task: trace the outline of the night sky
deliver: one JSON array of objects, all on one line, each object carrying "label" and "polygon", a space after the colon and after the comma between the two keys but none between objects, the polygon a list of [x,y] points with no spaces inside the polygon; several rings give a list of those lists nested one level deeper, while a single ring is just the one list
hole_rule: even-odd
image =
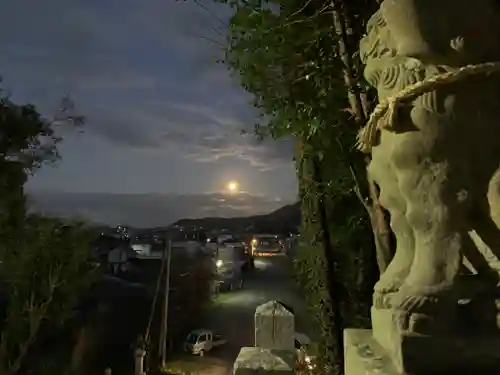
[{"label": "night sky", "polygon": [[[250,103],[251,99],[230,75],[226,67],[215,62],[222,53],[221,47],[210,40],[223,42],[224,25],[230,13],[224,5],[214,6],[211,0],[203,0],[206,9],[192,1],[158,0],[10,0],[2,2],[0,15],[0,73],[3,78],[3,87],[9,90],[15,102],[33,102],[46,116],[53,112],[65,93],[70,93],[78,112],[88,118],[82,132],[64,131],[64,141],[61,147],[62,160],[55,168],[45,167],[27,184],[36,208],[48,213],[83,216],[95,222],[141,226],[164,225],[182,217],[234,216],[268,212],[296,199],[297,189],[290,141],[258,143],[252,135],[241,136],[242,129],[252,129],[258,115]],[[239,182],[240,194],[230,195],[224,190],[231,179]]]}]

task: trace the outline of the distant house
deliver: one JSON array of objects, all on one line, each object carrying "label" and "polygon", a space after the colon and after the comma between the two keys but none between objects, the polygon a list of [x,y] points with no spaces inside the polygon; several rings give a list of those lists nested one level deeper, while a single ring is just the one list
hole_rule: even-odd
[{"label": "distant house", "polygon": [[127,272],[130,268],[130,262],[137,258],[137,254],[130,245],[130,242],[121,236],[107,235],[102,235],[94,242],[94,248],[95,254],[101,264],[107,268],[110,273],[116,275],[122,272]]},{"label": "distant house", "polygon": [[113,248],[108,252],[107,259],[107,263],[108,267],[112,274],[117,274],[128,271],[130,268],[130,261],[137,258],[137,254],[132,248],[129,244],[123,243]]}]

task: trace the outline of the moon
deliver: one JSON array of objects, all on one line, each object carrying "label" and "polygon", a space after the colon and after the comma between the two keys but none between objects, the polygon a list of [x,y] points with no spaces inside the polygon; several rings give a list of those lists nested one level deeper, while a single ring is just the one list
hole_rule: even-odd
[{"label": "moon", "polygon": [[228,189],[230,193],[237,193],[239,188],[239,185],[237,181],[233,180],[230,180],[227,185],[227,189]]}]

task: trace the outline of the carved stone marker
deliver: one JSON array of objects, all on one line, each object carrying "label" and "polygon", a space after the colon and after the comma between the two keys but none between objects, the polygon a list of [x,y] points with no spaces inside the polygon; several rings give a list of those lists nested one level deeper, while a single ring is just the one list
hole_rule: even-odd
[{"label": "carved stone marker", "polygon": [[280,303],[276,301],[270,301],[257,307],[255,314],[255,346],[268,349],[283,349],[294,350],[295,321],[294,315]]},{"label": "carved stone marker", "polygon": [[295,352],[295,328],[294,315],[280,303],[276,301],[271,301],[257,307],[255,314],[255,347],[243,347],[240,352],[234,364],[233,371],[234,375],[290,375],[294,373],[296,357]]},{"label": "carved stone marker", "polygon": [[[397,239],[395,256],[375,287],[372,314],[373,334],[357,330],[345,332],[346,375],[358,375],[351,369],[372,373],[446,374],[450,372],[492,374],[500,373],[500,334],[497,323],[498,272],[493,272],[488,253],[498,256],[500,249],[500,81],[500,3],[491,0],[457,0],[384,0],[367,25],[367,34],[361,42],[360,54],[366,65],[364,75],[368,82],[377,89],[379,104],[360,138],[362,149],[373,154],[367,171],[380,188],[380,203],[390,212],[392,229]],[[374,361],[361,354],[367,352],[378,353],[384,366],[365,367]]]},{"label": "carved stone marker", "polygon": [[145,350],[139,347],[135,349],[134,354],[134,375],[145,375],[144,368],[144,359],[146,354]]}]

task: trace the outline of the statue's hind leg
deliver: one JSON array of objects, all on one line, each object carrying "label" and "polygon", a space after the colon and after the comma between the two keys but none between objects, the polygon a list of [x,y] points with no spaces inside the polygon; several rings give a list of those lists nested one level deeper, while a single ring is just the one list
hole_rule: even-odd
[{"label": "statue's hind leg", "polygon": [[414,252],[414,238],[412,228],[408,223],[406,217],[406,203],[399,189],[396,172],[395,174],[391,164],[387,158],[387,151],[379,149],[374,151],[372,160],[369,167],[369,172],[379,186],[380,190],[380,202],[383,207],[389,211],[391,220],[390,222],[391,228],[396,238],[396,251],[394,256],[387,268],[381,276],[379,281],[375,285],[374,290],[376,294],[384,294],[397,291],[403,283],[410,271],[413,260]]},{"label": "statue's hind leg", "polygon": [[407,206],[406,217],[413,230],[415,238],[415,254],[410,272],[404,283],[393,300],[394,307],[409,310],[414,310],[429,302],[434,302],[454,285],[461,268],[463,235],[467,233],[463,228],[466,223],[464,212],[456,186],[458,182],[449,174],[449,165],[445,162],[439,163],[422,160],[419,165],[409,169],[402,170],[398,173],[400,190],[406,198]]},{"label": "statue's hind leg", "polygon": [[396,239],[396,251],[394,257],[374,287],[374,292],[384,294],[394,292],[399,289],[410,272],[414,256],[414,243],[413,232],[407,221],[403,211],[393,209],[391,212],[391,220],[390,224]]}]

